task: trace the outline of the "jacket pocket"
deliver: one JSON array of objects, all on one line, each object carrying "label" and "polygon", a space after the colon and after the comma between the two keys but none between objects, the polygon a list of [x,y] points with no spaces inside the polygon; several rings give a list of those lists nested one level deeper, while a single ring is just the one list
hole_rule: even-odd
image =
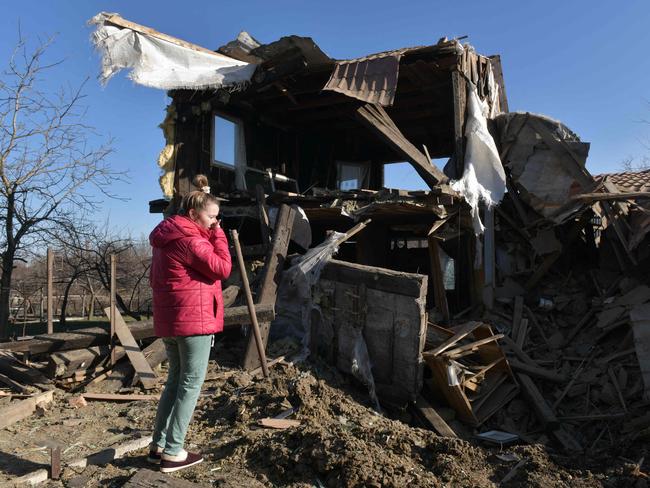
[{"label": "jacket pocket", "polygon": [[213,295],[213,315],[216,319],[217,315],[218,305],[217,301],[217,297]]}]

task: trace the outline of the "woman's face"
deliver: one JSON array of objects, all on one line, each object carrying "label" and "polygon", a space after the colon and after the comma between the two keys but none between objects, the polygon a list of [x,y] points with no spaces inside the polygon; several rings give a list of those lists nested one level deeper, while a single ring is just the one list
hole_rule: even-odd
[{"label": "woman's face", "polygon": [[190,219],[197,223],[201,227],[207,230],[217,228],[218,224],[219,206],[214,203],[208,203],[204,209],[197,211],[193,209],[189,209],[189,215]]}]

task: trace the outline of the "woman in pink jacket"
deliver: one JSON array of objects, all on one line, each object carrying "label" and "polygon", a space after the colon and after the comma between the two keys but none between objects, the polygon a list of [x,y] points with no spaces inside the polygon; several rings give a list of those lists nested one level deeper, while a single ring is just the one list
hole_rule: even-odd
[{"label": "woman in pink jacket", "polygon": [[[183,449],[186,434],[205,376],[214,334],[223,331],[223,304],[221,282],[230,275],[231,261],[227,239],[218,222],[219,200],[207,191],[193,191],[182,199],[180,215],[175,215],[161,222],[149,236],[153,251],[150,281],[153,292],[153,316],[156,335],[163,338],[169,362],[168,378],[158,406],[152,443],[148,459],[152,463],[160,463],[162,472],[173,472],[199,463],[203,460],[200,454],[188,452]],[[196,182],[198,187],[207,187],[207,177],[200,175]]]}]

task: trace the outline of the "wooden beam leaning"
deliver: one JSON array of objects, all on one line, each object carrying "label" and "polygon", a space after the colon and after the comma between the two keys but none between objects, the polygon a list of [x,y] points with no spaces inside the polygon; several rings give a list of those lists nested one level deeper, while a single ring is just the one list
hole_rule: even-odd
[{"label": "wooden beam leaning", "polygon": [[436,167],[432,163],[422,152],[407,139],[395,124],[382,106],[374,104],[364,104],[356,110],[357,117],[364,125],[370,129],[396,152],[410,162],[417,172],[428,185],[432,188],[448,180],[447,176]]},{"label": "wooden beam leaning", "polygon": [[237,230],[233,229],[230,233],[235,247],[237,259],[240,270],[243,285],[247,301],[247,304],[252,325],[252,330],[254,337],[258,354],[258,358],[265,378],[269,376],[268,369],[266,360],[265,349],[266,344],[262,340],[255,311],[252,294],[250,288],[245,264],[242,253]]},{"label": "wooden beam leaning", "polygon": [[[287,205],[281,205],[276,219],[272,241],[266,260],[256,299],[257,304],[274,305],[289,244],[296,211]],[[261,365],[254,335],[251,330],[249,334],[247,346],[243,362],[243,368],[248,370],[257,368]],[[270,321],[264,320],[257,314],[262,342],[265,350],[270,330]],[[250,319],[245,323],[250,323]]]},{"label": "wooden beam leaning", "polygon": [[[153,389],[157,384],[157,377],[139,347],[136,341],[117,308],[114,308],[115,315],[114,316],[115,332],[138,376],[145,389]],[[104,310],[106,314],[111,314],[111,308],[107,308]]]}]

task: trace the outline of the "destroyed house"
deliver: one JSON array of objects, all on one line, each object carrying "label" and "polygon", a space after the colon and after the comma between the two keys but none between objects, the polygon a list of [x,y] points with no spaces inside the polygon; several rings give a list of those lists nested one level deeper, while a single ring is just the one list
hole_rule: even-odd
[{"label": "destroyed house", "polygon": [[[557,447],[599,459],[646,449],[650,435],[650,282],[650,172],[642,171],[592,176],[585,167],[590,145],[562,123],[544,115],[508,111],[499,58],[479,56],[470,45],[443,39],[434,45],[390,51],[351,60],[332,60],[307,38],[291,36],[263,46],[244,33],[216,53],[130,22],[114,14],[101,13],[91,21],[99,26],[93,40],[103,52],[103,80],[126,65],[137,83],[169,91],[172,100],[162,127],[166,144],[158,159],[164,198],[150,202],[151,212],[172,213],[198,173],[209,176],[209,192],[227,199],[220,208],[237,263],[223,287],[225,348],[247,372],[247,382],[233,381],[224,410],[231,413],[232,396],[244,397],[252,377],[268,376],[270,367],[288,369],[298,390],[303,373],[292,365],[320,370],[321,359],[364,384],[375,407],[446,437],[476,438],[502,446],[513,441]],[[132,381],[150,390],[166,348],[159,338],[140,351],[134,340],[152,339],[156,333],[150,320],[108,331],[95,328],[0,344],[0,353],[47,355],[46,373],[62,388],[82,388],[110,374],[96,365],[108,363],[115,332],[129,361],[116,387]],[[385,167],[397,163],[409,163],[429,188],[419,191],[385,188]],[[15,389],[31,368],[12,355],[0,355],[0,373],[10,375]],[[317,410],[298,393],[296,402],[268,422],[286,421],[286,415]],[[277,409],[295,400],[283,390]],[[336,411],[335,430],[348,421]],[[240,415],[246,424],[258,414]],[[302,363],[308,356],[318,356],[311,365]],[[523,464],[518,462],[504,480]]]},{"label": "destroyed house", "polygon": [[[467,81],[472,81],[493,115],[507,109],[499,56],[483,57],[458,41],[441,39],[437,44],[389,51],[349,60],[332,60],[309,38],[290,36],[262,46],[244,34],[218,51],[225,55],[258,65],[249,84],[202,90],[173,90],[164,129],[169,150],[160,164],[168,169],[162,184],[168,198],[192,190],[192,177],[198,173],[209,175],[211,191],[229,199],[222,208],[223,217],[248,215],[257,220],[256,187],[261,184],[271,204],[296,204],[303,210],[311,228],[311,239],[303,239],[303,248],[322,242],[328,230],[346,231],[361,220],[372,219],[365,231],[342,247],[340,257],[361,264],[431,275],[428,239],[432,226],[441,227],[436,236],[445,262],[463,263],[448,270],[446,279],[451,308],[458,311],[477,301],[473,285],[474,277],[471,268],[473,239],[468,211],[459,195],[448,186],[449,176],[462,175]],[[387,164],[409,162],[429,188],[426,192],[384,188],[384,170]],[[247,244],[259,244],[262,237],[253,235],[259,225],[250,221],[241,234]],[[161,211],[168,203],[165,199],[151,202],[152,211]],[[429,286],[429,301],[433,305],[434,289]]]}]

